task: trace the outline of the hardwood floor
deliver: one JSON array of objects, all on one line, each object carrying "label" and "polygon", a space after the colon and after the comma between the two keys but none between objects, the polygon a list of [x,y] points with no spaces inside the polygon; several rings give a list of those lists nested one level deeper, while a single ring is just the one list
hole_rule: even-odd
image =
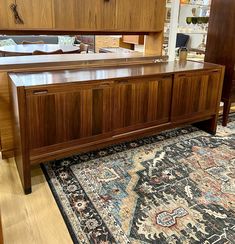
[{"label": "hardwood floor", "polygon": [[29,195],[24,195],[19,177],[16,168],[13,158],[9,160],[0,160],[0,205],[2,218],[4,242],[6,244],[49,244],[53,243],[68,244],[72,243],[69,233],[50,190],[47,184],[43,174],[39,166],[32,171],[33,193]]}]

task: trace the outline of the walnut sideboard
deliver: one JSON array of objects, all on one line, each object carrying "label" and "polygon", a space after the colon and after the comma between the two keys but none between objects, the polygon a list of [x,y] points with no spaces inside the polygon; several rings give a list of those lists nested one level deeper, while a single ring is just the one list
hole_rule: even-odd
[{"label": "walnut sideboard", "polygon": [[194,124],[200,128],[212,134],[216,133],[217,120],[224,72],[223,66],[206,63],[192,62],[188,61],[184,63],[168,62],[115,67],[91,68],[76,70],[67,70],[31,73],[10,73],[9,76],[11,96],[14,114],[14,120],[15,158],[21,180],[26,194],[31,192],[31,167],[36,164],[103,147],[115,143],[153,134],[163,130],[185,125],[186,124]]}]

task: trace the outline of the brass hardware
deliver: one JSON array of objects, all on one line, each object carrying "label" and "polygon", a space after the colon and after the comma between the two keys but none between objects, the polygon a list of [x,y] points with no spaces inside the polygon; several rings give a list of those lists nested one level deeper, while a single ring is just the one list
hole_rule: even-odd
[{"label": "brass hardware", "polygon": [[49,93],[48,92],[48,90],[37,90],[33,91],[33,94],[36,95],[41,95]]}]

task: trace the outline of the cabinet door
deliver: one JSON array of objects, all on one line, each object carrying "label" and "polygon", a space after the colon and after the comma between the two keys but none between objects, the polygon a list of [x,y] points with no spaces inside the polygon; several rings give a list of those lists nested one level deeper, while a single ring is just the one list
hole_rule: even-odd
[{"label": "cabinet door", "polygon": [[32,29],[38,28],[43,29],[51,29],[53,26],[53,15],[52,0],[16,0],[17,8],[18,13],[21,19],[23,20],[24,24],[16,24],[15,21],[14,14],[11,12],[9,20],[9,28]]},{"label": "cabinet door", "polygon": [[0,0],[0,29],[7,29],[9,27],[8,20],[10,13],[11,15],[10,8],[10,2],[9,4],[8,0]]},{"label": "cabinet door", "polygon": [[142,31],[161,31],[164,29],[165,9],[165,0],[117,0],[117,30]]},{"label": "cabinet door", "polygon": [[157,124],[165,123],[169,121],[170,111],[171,97],[172,81],[171,76],[167,78],[152,78],[139,80],[127,81],[124,80],[119,82],[114,87],[114,130],[118,133],[138,129],[144,127],[148,124],[156,125]]},{"label": "cabinet door", "polygon": [[216,113],[218,103],[220,88],[220,72],[218,71],[213,72],[201,72],[185,74],[179,74],[175,76],[173,88],[172,114],[172,120],[175,121],[182,119],[197,117],[214,114]]},{"label": "cabinet door", "polygon": [[29,130],[30,144],[30,148],[34,149],[55,144],[81,139],[87,139],[88,142],[93,140],[94,136],[98,140],[99,138],[103,138],[109,135],[112,130],[111,106],[112,88],[107,85],[107,87],[87,88],[74,89],[74,91],[58,92],[58,87],[53,89],[57,89],[55,94],[53,91],[49,91],[44,95],[40,95],[44,91],[39,91],[39,95],[35,92],[27,96],[27,106],[28,122],[30,126]]},{"label": "cabinet door", "polygon": [[111,30],[115,29],[116,13],[116,0],[111,0],[107,1],[101,0],[66,0],[68,1],[62,0],[54,0],[55,21],[55,25],[56,29],[70,29],[89,30],[93,31],[106,30]]}]

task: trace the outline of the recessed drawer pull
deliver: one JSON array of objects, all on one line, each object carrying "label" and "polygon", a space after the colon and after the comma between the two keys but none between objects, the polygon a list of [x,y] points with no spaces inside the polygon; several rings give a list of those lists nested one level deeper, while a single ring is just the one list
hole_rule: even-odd
[{"label": "recessed drawer pull", "polygon": [[113,83],[102,83],[100,84],[98,85],[100,86],[109,86]]},{"label": "recessed drawer pull", "polygon": [[33,94],[36,95],[41,95],[49,93],[48,92],[48,90],[37,90],[33,91]]},{"label": "recessed drawer pull", "polygon": [[128,80],[116,80],[117,83],[128,83]]}]

